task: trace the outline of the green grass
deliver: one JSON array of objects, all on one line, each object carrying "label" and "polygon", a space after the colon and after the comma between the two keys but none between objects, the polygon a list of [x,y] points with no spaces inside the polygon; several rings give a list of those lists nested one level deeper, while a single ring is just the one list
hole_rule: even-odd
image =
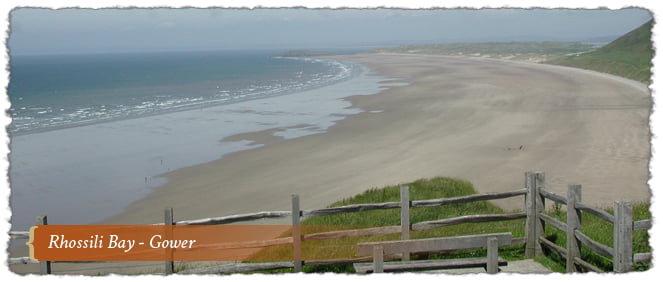
[{"label": "green grass", "polygon": [[616,75],[646,83],[651,83],[651,74],[652,60],[654,52],[651,39],[652,20],[636,29],[628,33],[607,45],[591,52],[583,54],[552,59],[544,63],[568,66],[599,71]]},{"label": "green grass", "polygon": [[[377,226],[392,226],[400,224],[400,209],[391,209],[387,210],[376,210],[315,217],[303,221],[301,225],[316,226],[305,233],[312,233],[345,229],[354,229],[358,226],[368,227]],[[362,242],[368,242],[400,239],[400,234],[368,236],[327,240],[305,241],[303,245],[303,252],[309,258],[321,260],[325,259],[356,258],[356,244]],[[524,237],[524,219],[514,220],[497,222],[464,224],[411,232],[411,239],[505,232],[512,232],[514,237]],[[449,178],[436,178],[428,180],[421,180],[409,183],[411,200],[417,200],[454,197],[475,194],[473,186],[467,181]],[[412,223],[460,216],[465,215],[506,213],[503,210],[486,201],[447,205],[440,207],[412,208],[410,215]],[[371,189],[354,197],[342,200],[331,205],[331,207],[363,203],[398,202],[400,197],[399,186],[392,186],[379,189]],[[266,248],[248,260],[268,260],[275,258],[292,257],[292,247],[287,245]],[[335,272],[350,273],[354,272],[351,264],[319,267],[311,266],[304,266],[304,272]],[[486,255],[485,250],[468,251],[441,255],[419,256],[414,259],[465,257],[478,257]],[[524,250],[523,246],[500,248],[500,254],[503,258],[515,260],[523,258]]]},{"label": "green grass", "polygon": [[442,55],[463,56],[479,56],[493,58],[506,58],[516,60],[533,60],[550,59],[567,55],[588,52],[596,48],[593,44],[578,42],[487,42],[483,43],[459,43],[439,44],[404,46],[388,48],[383,48],[372,50],[375,52],[388,52],[403,53],[426,54]]}]

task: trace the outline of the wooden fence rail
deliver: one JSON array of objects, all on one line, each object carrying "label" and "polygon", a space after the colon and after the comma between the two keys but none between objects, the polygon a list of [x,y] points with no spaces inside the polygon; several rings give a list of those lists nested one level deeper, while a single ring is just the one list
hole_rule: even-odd
[{"label": "wooden fence rail", "polygon": [[[289,262],[259,263],[226,265],[198,271],[190,270],[185,273],[207,273],[215,271],[219,273],[267,270],[278,268],[293,268],[295,272],[300,272],[303,265],[317,265],[369,261],[371,257],[316,261],[303,261],[301,255],[301,246],[304,241],[336,239],[350,237],[401,233],[401,240],[408,240],[411,232],[458,224],[510,220],[526,218],[525,238],[513,238],[511,245],[525,244],[526,256],[531,257],[542,254],[542,245],[554,250],[567,257],[567,264],[572,266],[572,271],[576,271],[576,265],[592,271],[600,271],[597,267],[591,265],[580,258],[579,245],[583,244],[600,254],[613,257],[624,262],[615,271],[628,271],[633,262],[651,261],[651,253],[632,254],[632,241],[629,249],[629,239],[633,230],[645,230],[651,228],[651,220],[631,221],[630,229],[628,220],[580,203],[580,185],[570,185],[566,198],[545,189],[545,178],[543,172],[526,172],[525,177],[525,188],[505,192],[487,193],[447,198],[410,201],[408,186],[401,186],[401,200],[397,202],[358,204],[312,210],[300,210],[299,196],[292,195],[291,211],[268,211],[192,220],[175,221],[172,209],[166,209],[163,225],[212,225],[225,224],[272,218],[292,218],[293,236],[289,237],[229,244],[213,244],[200,247],[220,250],[242,248],[252,248],[291,244],[293,249],[293,261]],[[324,232],[312,234],[301,234],[301,218],[393,208],[401,208],[401,225]],[[471,215],[414,223],[410,223],[410,209],[440,206],[452,204],[501,199],[525,195],[525,212],[505,214]],[[621,246],[613,249],[598,243],[582,233],[580,224],[581,212],[592,214],[615,225],[615,234],[621,234],[615,243]],[[546,199],[561,204],[567,205],[568,214],[566,223],[544,214]],[[544,238],[543,233],[546,224],[567,232],[567,248],[563,248]],[[30,233],[21,231],[9,231],[11,238],[27,239]],[[8,263],[30,263],[29,258],[9,258]],[[174,272],[174,265],[172,261],[165,261],[166,274]],[[50,262],[41,262],[42,273],[50,273]],[[409,252],[404,252],[399,257],[403,260],[409,260]],[[620,214],[628,215],[630,205],[627,205]],[[617,252],[626,252],[623,256]],[[44,216],[43,223],[47,224]]]},{"label": "wooden fence rail", "polygon": [[416,231],[425,230],[438,227],[447,226],[466,223],[472,223],[489,222],[498,221],[513,220],[522,218],[526,218],[526,213],[513,213],[509,214],[499,214],[477,215],[470,215],[438,220],[422,222],[412,225],[411,230]]},{"label": "wooden fence rail", "polygon": [[[205,273],[210,271],[227,272],[268,270],[279,268],[294,268],[295,272],[301,271],[302,265],[319,265],[370,261],[370,257],[317,261],[301,261],[301,245],[303,241],[336,239],[352,237],[401,233],[401,239],[408,240],[410,231],[416,231],[458,224],[467,223],[512,220],[526,217],[525,213],[479,215],[465,216],[410,224],[409,220],[409,210],[413,207],[421,208],[441,206],[451,204],[500,199],[525,195],[528,190],[522,189],[504,192],[479,194],[459,197],[413,201],[409,201],[409,190],[408,186],[401,186],[401,201],[394,202],[359,204],[305,211],[299,210],[299,198],[296,194],[292,196],[292,211],[268,211],[200,219],[175,221],[172,209],[166,209],[163,223],[158,223],[154,225],[212,225],[225,224],[272,218],[292,218],[293,236],[289,237],[265,240],[198,246],[200,248],[219,250],[265,247],[288,244],[292,244],[294,253],[293,262],[287,262],[239,264],[224,265],[210,269],[198,271],[192,270],[185,273]],[[310,234],[298,234],[301,218],[383,209],[394,209],[401,208],[401,225],[325,232]],[[29,232],[12,231],[8,234],[13,238],[29,238]],[[33,263],[28,257],[8,259],[10,264],[19,263]],[[174,265],[172,261],[165,261],[166,274],[174,273]],[[524,244],[524,238],[515,238],[511,244]],[[399,257],[405,260],[409,258],[409,253],[404,253]],[[50,269],[44,269],[43,273],[50,273]]]},{"label": "wooden fence rail", "polygon": [[514,197],[524,195],[528,192],[526,188],[516,190],[504,192],[498,192],[478,194],[456,197],[439,199],[412,201],[412,207],[429,207],[446,205],[450,204],[465,203],[488,200],[493,200]]},{"label": "wooden fence rail", "polygon": [[7,233],[9,234],[10,238],[17,239],[28,239],[29,237],[29,232],[27,231],[11,231]]},{"label": "wooden fence rail", "polygon": [[262,211],[260,212],[252,213],[219,217],[192,220],[188,220],[178,221],[174,223],[177,225],[220,225],[239,222],[243,222],[261,219],[276,218],[283,218],[292,216],[290,211]]}]

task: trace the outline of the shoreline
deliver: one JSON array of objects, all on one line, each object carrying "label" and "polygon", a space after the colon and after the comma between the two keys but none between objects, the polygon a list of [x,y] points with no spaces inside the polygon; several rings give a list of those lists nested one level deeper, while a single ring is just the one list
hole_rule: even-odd
[{"label": "shoreline", "polygon": [[[102,221],[103,224],[143,224],[160,222],[164,207],[174,207],[176,220],[191,219],[270,210],[288,210],[290,194],[300,194],[303,209],[319,208],[368,189],[439,176],[457,177],[470,181],[478,192],[506,191],[521,188],[526,170],[541,170],[547,173],[547,189],[564,194],[567,184],[578,183],[586,187],[583,202],[604,206],[617,199],[647,201],[651,198],[648,186],[649,132],[648,124],[651,96],[647,91],[609,77],[592,75],[589,71],[546,65],[507,61],[420,55],[361,54],[335,56],[362,64],[381,77],[396,77],[409,85],[388,87],[377,95],[344,97],[363,112],[338,121],[324,133],[283,140],[271,134],[284,129],[277,128],[230,137],[230,140],[249,140],[266,146],[229,154],[215,161],[166,173],[168,183],[156,188],[145,198],[132,203],[124,212]],[[496,203],[504,209],[519,209],[522,201],[515,200]],[[635,188],[625,191],[619,188],[629,183]],[[533,84],[544,84],[543,89],[537,89]],[[579,91],[585,95],[569,95]],[[525,149],[508,150],[513,146]]]},{"label": "shoreline", "polygon": [[[125,119],[108,122],[21,135],[13,138],[24,138],[29,135],[42,137],[48,136],[55,140],[60,140],[59,136],[75,136],[74,131],[85,136],[105,139],[94,134],[102,135],[103,129],[113,133],[115,128],[128,128],[133,131],[138,128],[150,129],[146,124],[161,119],[174,120],[176,116],[184,120],[212,120],[218,120],[217,125],[225,128],[220,132],[228,134],[209,133],[210,126],[204,126],[200,128],[208,128],[204,134],[205,149],[222,148],[223,154],[217,158],[171,170],[165,171],[168,159],[159,156],[154,165],[159,166],[159,158],[164,171],[145,177],[145,184],[168,183],[167,175],[171,172],[202,165],[222,159],[227,155],[263,147],[300,137],[324,132],[337,121],[359,113],[361,109],[354,107],[334,93],[334,89],[349,89],[351,93],[361,93],[361,95],[374,95],[380,92],[383,84],[391,84],[391,79],[370,75],[364,66],[356,65],[357,71],[349,78],[330,84],[285,95],[275,96],[225,105],[218,105],[194,110],[182,111],[133,119]],[[127,207],[112,205],[111,209],[118,212],[103,215],[100,219],[90,221],[85,224],[108,224],[108,220],[119,214],[126,213]],[[122,189],[138,188],[146,195],[131,199],[128,205],[148,197],[164,184],[141,187],[126,186]],[[27,249],[14,246],[21,243],[12,242],[11,252],[15,255],[27,255]],[[63,218],[52,211],[48,214],[52,224],[62,224]],[[278,119],[284,115],[311,116],[314,120],[305,120],[293,118]],[[240,120],[247,119],[238,126],[228,125],[229,120]],[[157,223],[162,220],[161,215],[157,221],[145,221],[140,224]],[[310,103],[316,101],[326,105],[321,108]],[[314,114],[305,113],[316,109],[320,111]],[[81,224],[67,221],[65,224]],[[71,212],[80,212],[80,208]],[[14,225],[18,221],[14,217]]]},{"label": "shoreline", "polygon": [[[341,117],[323,130],[313,129],[314,133],[306,133],[289,137],[285,136],[288,131],[311,131],[312,124],[304,123],[288,126],[273,127],[257,131],[250,131],[227,136],[216,141],[220,143],[228,142],[233,143],[240,143],[249,148],[230,152],[215,160],[173,170],[154,176],[155,179],[162,179],[164,184],[152,187],[147,196],[133,202],[122,212],[99,221],[92,224],[124,224],[126,214],[134,214],[128,209],[134,206],[138,206],[140,201],[148,200],[152,195],[157,194],[159,189],[170,184],[183,175],[190,175],[187,171],[196,169],[235,157],[235,155],[256,150],[266,149],[271,146],[303,138],[326,134],[339,123],[358,115],[378,113],[382,111],[372,111],[355,106],[350,100],[355,97],[366,97],[380,95],[386,88],[402,86],[402,79],[385,77],[375,73],[370,69],[363,65],[351,60],[347,60],[342,56],[324,56],[324,59],[336,60],[357,65],[363,70],[359,74],[347,80],[341,81],[334,84],[324,86],[321,88],[342,84],[359,77],[369,77],[369,80],[374,80],[377,88],[365,85],[366,81],[356,89],[352,88],[351,92],[362,92],[363,94],[344,95],[336,100],[351,103],[344,109],[352,112],[345,114],[341,113],[329,115]],[[265,224],[278,224],[283,220],[275,219],[261,220]],[[149,224],[144,221],[131,221],[131,224]],[[157,211],[161,220],[163,209]],[[318,89],[314,89],[296,93],[304,93]],[[262,224],[261,221],[254,221],[253,224]],[[184,220],[184,218],[179,218],[175,220]],[[283,136],[278,135],[283,132]]]},{"label": "shoreline", "polygon": [[[155,110],[140,112],[130,112],[133,110],[146,107],[134,105],[129,106],[129,111],[118,114],[92,119],[88,119],[66,122],[62,124],[41,126],[26,129],[22,126],[17,129],[13,123],[9,133],[10,136],[19,136],[44,133],[75,128],[137,119],[152,118],[156,116],[172,114],[182,112],[201,110],[221,106],[225,106],[289,95],[319,89],[350,80],[362,75],[362,66],[346,64],[336,60],[323,58],[310,60],[306,58],[288,57],[277,57],[273,56],[270,58],[279,58],[285,60],[315,61],[317,63],[336,66],[335,68],[341,70],[338,74],[324,80],[313,79],[305,80],[308,83],[303,83],[292,85],[272,91],[271,89],[256,93],[243,93],[247,91],[239,89],[239,97],[230,99],[228,98],[209,97],[201,103],[194,99],[190,104],[176,104],[181,100],[167,101],[160,103],[156,103]],[[177,106],[163,108],[158,104],[174,104]],[[126,90],[133,91],[141,87],[133,88],[119,89],[122,91]],[[193,84],[188,86],[194,88],[197,86]],[[185,89],[188,87],[184,85],[179,87]],[[252,97],[257,94],[259,94],[257,99]],[[36,122],[37,125],[42,122]]]},{"label": "shoreline", "polygon": [[[170,171],[215,161],[232,152],[247,150],[263,146],[249,141],[226,139],[238,134],[280,128],[286,129],[276,132],[274,139],[289,139],[323,132],[337,121],[361,111],[340,98],[339,94],[373,94],[380,91],[378,82],[386,79],[365,75],[363,66],[355,66],[352,77],[335,83],[290,94],[230,104],[144,117],[16,136],[12,137],[10,160],[12,164],[12,187],[21,192],[12,194],[11,202],[13,210],[12,228],[25,231],[33,222],[35,216],[47,214],[53,224],[94,224],[123,211],[131,203],[146,196],[167,181],[159,176]],[[53,192],[59,194],[57,200],[52,199]],[[49,146],[44,146],[44,140],[48,140]]]}]

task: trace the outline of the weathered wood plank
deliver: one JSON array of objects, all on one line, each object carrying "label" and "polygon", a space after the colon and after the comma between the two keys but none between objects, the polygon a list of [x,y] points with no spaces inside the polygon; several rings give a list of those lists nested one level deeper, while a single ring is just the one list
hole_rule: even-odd
[{"label": "weathered wood plank", "polygon": [[556,251],[561,255],[565,257],[567,257],[568,253],[566,249],[548,240],[545,237],[541,236],[543,237],[539,237],[539,242],[545,246],[551,249]]},{"label": "weathered wood plank", "polygon": [[475,223],[496,221],[511,220],[523,218],[527,217],[526,213],[513,213],[509,214],[483,215],[471,215],[439,220],[429,221],[417,223],[412,225],[412,230],[417,231],[429,229],[444,226],[466,223]]},{"label": "weathered wood plank", "polygon": [[521,245],[526,243],[526,238],[522,237],[520,238],[512,238],[512,242],[511,245]]},{"label": "weathered wood plank", "polygon": [[401,226],[389,226],[385,227],[380,227],[360,229],[347,230],[324,232],[304,235],[303,237],[305,241],[310,240],[319,240],[336,239],[350,237],[354,237],[374,235],[379,235],[399,233],[401,232]]},{"label": "weathered wood plank", "polygon": [[359,256],[363,256],[372,255],[373,247],[377,245],[383,245],[383,250],[385,255],[398,253],[402,253],[408,251],[412,253],[421,252],[448,251],[466,250],[468,249],[485,248],[487,245],[487,239],[490,237],[497,237],[499,246],[510,245],[512,240],[511,233],[493,233],[491,234],[472,235],[462,236],[450,237],[409,240],[387,241],[379,242],[361,243],[357,244],[357,251]]},{"label": "weathered wood plank", "polygon": [[472,195],[462,196],[450,198],[436,199],[424,200],[412,201],[412,207],[429,207],[460,203],[465,203],[477,201],[489,200],[493,200],[514,197],[524,195],[528,192],[524,187],[523,189],[513,190],[514,191],[501,192],[485,193]]},{"label": "weathered wood plank", "polygon": [[373,269],[375,273],[383,273],[384,271],[384,257],[383,246],[381,245],[374,245],[373,248]]},{"label": "weathered wood plank", "polygon": [[575,263],[588,270],[593,272],[602,273],[606,273],[603,270],[585,261],[578,257],[575,258]]},{"label": "weathered wood plank", "polygon": [[[7,260],[8,264],[37,264],[41,262],[37,261],[33,261],[28,257],[17,257],[15,258],[10,258]],[[79,264],[100,263],[104,263],[109,261],[51,261],[51,263],[66,263]]]},{"label": "weathered wood plank", "polygon": [[[52,270],[51,262],[49,261],[40,261],[40,273],[43,274],[51,274]],[[46,215],[42,216],[37,217],[38,223],[40,225],[48,225],[48,220]]]},{"label": "weathered wood plank", "polygon": [[576,203],[576,208],[584,212],[586,212],[593,215],[598,217],[608,222],[613,223],[615,222],[615,217],[611,214],[601,209],[596,208],[586,205],[582,203]]},{"label": "weathered wood plank", "polygon": [[287,268],[294,268],[293,262],[289,262],[279,262],[257,263],[238,263],[226,264],[212,267],[193,269],[189,269],[182,271],[178,272],[178,274],[217,274],[228,273],[247,272],[262,271]]},{"label": "weathered wood plank", "polygon": [[[347,263],[368,262],[372,261],[372,256],[364,256],[366,257],[336,259],[324,260],[304,261],[303,265],[333,265]],[[17,257],[8,259],[8,264],[37,264],[40,262],[31,260],[29,257]],[[107,261],[57,261],[57,263],[78,263],[82,264],[91,263],[103,263]],[[399,258],[398,256],[385,256],[385,259],[394,259]],[[285,267],[292,267],[292,262],[284,262],[290,266]],[[207,246],[218,246],[218,244],[211,244]],[[225,249],[224,247],[219,249]]]},{"label": "weathered wood plank", "polygon": [[647,219],[645,220],[635,221],[633,225],[633,230],[648,230],[652,228],[652,221],[651,219]]},{"label": "weathered wood plank", "polygon": [[587,236],[577,229],[574,233],[576,238],[585,245],[596,252],[604,256],[611,257],[612,257],[614,253],[614,249],[612,248],[597,242]]},{"label": "weathered wood plank", "polygon": [[293,271],[297,273],[302,271],[302,235],[300,221],[301,211],[300,209],[299,196],[294,193],[291,197],[291,216],[292,221],[293,261],[294,268]]},{"label": "weathered wood plank", "polygon": [[[348,263],[369,262],[373,261],[372,260],[372,256],[364,256],[366,257],[352,258],[335,259],[323,260],[316,260],[304,261],[304,265],[315,265],[319,266],[324,265],[334,265]],[[385,260],[389,259],[393,259],[393,257],[388,256],[384,256]]]},{"label": "weathered wood plank", "polygon": [[541,245],[538,242],[538,238],[544,234],[544,226],[538,215],[543,213],[545,205],[545,199],[539,192],[540,190],[545,188],[545,175],[541,172],[525,172],[526,179],[525,181],[528,192],[526,198],[526,209],[527,217],[525,229],[525,235],[527,240],[525,254],[526,258],[531,258],[542,255]]},{"label": "weathered wood plank", "polygon": [[621,201],[616,201],[614,209],[615,211],[615,218],[613,238],[614,238],[613,270],[618,273],[622,273],[631,271],[633,260],[633,214],[632,207],[629,202]]},{"label": "weathered wood plank", "polygon": [[[535,195],[536,201],[535,209],[537,215],[543,214],[545,210],[545,198],[538,192],[545,189],[545,172],[534,172],[534,183],[536,187],[536,191]],[[544,223],[538,216],[536,221],[535,219],[536,229],[536,237],[543,236],[545,233],[545,227]],[[535,244],[534,248],[535,256],[542,256],[543,254],[542,249],[540,244]]]},{"label": "weathered wood plank", "polygon": [[8,234],[12,239],[29,239],[29,232],[27,231],[9,231]]},{"label": "weathered wood plank", "polygon": [[37,264],[41,262],[37,261],[34,261],[32,260],[28,257],[17,257],[13,258],[9,258],[8,260],[8,264]]},{"label": "weathered wood plank", "polygon": [[535,255],[535,245],[538,244],[538,237],[536,233],[536,222],[537,218],[536,207],[536,198],[535,194],[537,193],[534,183],[533,176],[533,172],[527,171],[525,174],[525,186],[528,191],[525,198],[526,223],[525,228],[526,247],[525,256],[527,258],[533,258]]},{"label": "weathered wood plank", "polygon": [[[174,273],[173,249],[164,249],[166,261],[164,262],[165,266],[165,274],[168,275]],[[175,224],[174,219],[173,208],[166,208],[164,212],[164,226],[171,226]],[[167,240],[173,238],[173,229],[168,227],[164,227],[167,228],[164,237]]]},{"label": "weathered wood plank", "polygon": [[568,201],[567,206],[567,220],[565,232],[566,232],[566,244],[568,252],[566,258],[566,267],[567,273],[570,273],[578,271],[575,265],[574,261],[576,257],[580,257],[580,242],[575,237],[575,230],[581,230],[581,212],[576,207],[581,200],[581,185],[568,185],[567,196]]},{"label": "weathered wood plank", "polygon": [[247,241],[233,242],[224,243],[202,244],[195,245],[190,249],[222,250],[238,249],[255,248],[259,248],[280,245],[289,244],[293,243],[293,237],[283,237],[285,238],[280,238],[264,240]]},{"label": "weathered wood plank", "polygon": [[548,224],[560,230],[565,232],[567,229],[567,224],[563,222],[545,214],[539,214],[539,218]]},{"label": "weathered wood plank", "polygon": [[268,218],[280,218],[292,216],[290,211],[261,211],[261,212],[242,214],[219,217],[209,218],[190,220],[185,220],[176,222],[177,225],[217,225],[226,224],[245,221],[249,221]]},{"label": "weathered wood plank", "polygon": [[496,237],[489,237],[487,240],[487,254],[486,258],[487,258],[486,272],[490,274],[494,274],[498,273],[498,241]]},{"label": "weathered wood plank", "polygon": [[400,207],[400,202],[388,202],[384,203],[379,203],[359,204],[349,205],[331,208],[320,209],[316,210],[307,211],[303,211],[303,217],[322,216],[326,215],[330,215],[344,213],[364,211],[370,210],[381,209],[391,209]]},{"label": "weathered wood plank", "polygon": [[643,262],[647,262],[652,260],[652,253],[637,253],[633,255],[633,262],[636,263]]},{"label": "weathered wood plank", "polygon": [[[400,196],[401,216],[400,220],[401,224],[401,240],[410,240],[410,231],[411,227],[410,222],[410,209],[411,203],[409,195],[409,187],[401,184],[400,189]],[[410,260],[410,253],[405,251],[402,255],[402,260],[406,261]]]},{"label": "weathered wood plank", "polygon": [[[480,258],[469,258],[455,259],[433,260],[426,260],[402,262],[398,261],[388,262],[384,262],[383,267],[384,272],[394,272],[405,271],[426,270],[462,268],[486,267],[487,262],[487,258],[484,257]],[[373,263],[354,263],[354,268],[357,273],[373,273]],[[509,263],[502,258],[498,258],[498,266],[505,266]]]},{"label": "weathered wood plank", "polygon": [[546,189],[541,189],[539,192],[542,196],[555,202],[566,205],[567,204],[567,200],[566,198],[551,191],[545,190]]}]

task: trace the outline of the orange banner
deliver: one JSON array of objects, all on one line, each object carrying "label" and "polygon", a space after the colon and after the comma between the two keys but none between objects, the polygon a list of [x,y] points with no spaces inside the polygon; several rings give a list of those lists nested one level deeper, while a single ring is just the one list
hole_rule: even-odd
[{"label": "orange banner", "polygon": [[[274,261],[293,261],[293,240],[291,235],[292,225],[176,225],[172,226],[144,225],[38,225],[30,228],[30,239],[27,244],[30,248],[30,258],[39,261],[245,261],[249,259],[253,261],[267,260]],[[270,246],[282,246],[270,256],[252,257],[257,251]],[[329,227],[309,226],[301,226],[302,234],[330,229]],[[306,260],[306,252],[302,252],[301,260]],[[332,229],[348,229],[339,226]]]}]

